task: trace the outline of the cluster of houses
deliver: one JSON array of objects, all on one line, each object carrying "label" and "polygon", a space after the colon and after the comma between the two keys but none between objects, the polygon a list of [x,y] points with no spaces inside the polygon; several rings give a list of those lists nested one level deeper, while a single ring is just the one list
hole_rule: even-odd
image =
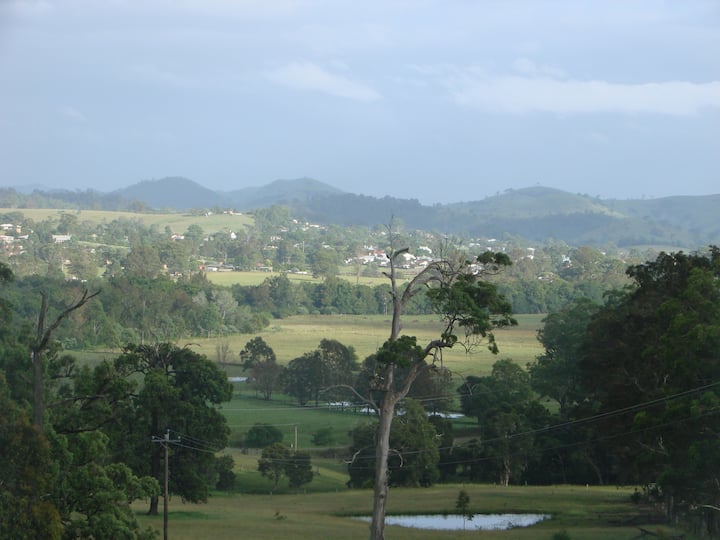
[{"label": "cluster of houses", "polygon": [[23,234],[22,228],[21,226],[8,223],[0,224],[0,245],[2,245],[3,249],[8,256],[17,255],[23,253],[24,251],[23,241],[29,239],[29,234]]},{"label": "cluster of houses", "polygon": [[[364,254],[357,257],[345,260],[346,264],[360,263],[364,265],[375,264],[381,267],[385,267],[389,266],[389,260],[385,250],[366,245],[363,248]],[[406,269],[421,269],[425,267],[433,261],[432,250],[426,246],[420,246],[417,250],[423,254],[417,255],[406,252],[400,255],[403,260],[399,268]]]}]

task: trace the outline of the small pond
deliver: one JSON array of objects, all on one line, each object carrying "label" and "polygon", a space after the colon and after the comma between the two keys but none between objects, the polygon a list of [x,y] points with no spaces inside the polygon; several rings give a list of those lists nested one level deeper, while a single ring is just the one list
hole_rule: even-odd
[{"label": "small pond", "polygon": [[[551,517],[545,514],[475,514],[472,519],[465,518],[461,515],[449,515],[438,514],[434,515],[406,515],[386,516],[385,525],[395,525],[412,528],[435,530],[503,530],[518,527],[525,527],[533,525]],[[371,522],[371,517],[360,517],[355,519]]]}]

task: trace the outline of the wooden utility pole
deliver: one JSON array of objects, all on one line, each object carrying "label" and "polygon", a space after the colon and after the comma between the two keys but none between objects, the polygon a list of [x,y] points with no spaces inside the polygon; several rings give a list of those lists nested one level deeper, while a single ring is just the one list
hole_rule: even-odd
[{"label": "wooden utility pole", "polygon": [[181,438],[170,440],[170,430],[168,429],[163,437],[152,436],[152,442],[161,444],[164,449],[164,498],[163,527],[163,539],[168,540],[168,514],[169,492],[169,445],[179,443]]}]

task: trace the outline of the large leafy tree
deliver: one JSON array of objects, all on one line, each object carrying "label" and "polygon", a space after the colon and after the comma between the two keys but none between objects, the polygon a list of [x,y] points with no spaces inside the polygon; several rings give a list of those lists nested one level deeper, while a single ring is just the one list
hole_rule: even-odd
[{"label": "large leafy tree", "polygon": [[[161,436],[169,430],[182,441],[181,445],[173,446],[170,458],[170,491],[191,502],[205,501],[208,494],[207,478],[213,474],[216,451],[226,446],[229,433],[225,418],[216,406],[232,398],[232,387],[225,374],[210,360],[188,348],[180,348],[167,342],[153,345],[128,345],[115,363],[117,370],[129,377],[140,377],[141,383],[121,417],[105,429],[113,436],[114,450],[118,459],[128,464],[136,474],[150,475],[161,482],[163,473],[161,463],[163,450],[160,444],[152,444],[152,437]],[[158,497],[152,497],[149,512],[155,514],[158,510]]]},{"label": "large leafy tree", "polygon": [[390,470],[389,481],[391,485],[418,486],[430,486],[438,479],[439,443],[440,439],[434,426],[429,420],[425,410],[417,400],[407,399],[401,405],[403,414],[397,417],[394,423],[391,438],[392,451],[389,466]]},{"label": "large leafy tree", "polygon": [[273,487],[276,488],[284,475],[291,457],[291,449],[279,442],[270,445],[264,448],[258,463],[258,469],[263,477],[264,476],[273,481]]},{"label": "large leafy tree", "polygon": [[251,383],[256,391],[261,392],[265,400],[269,400],[274,390],[279,386],[283,369],[277,362],[276,356],[273,350],[260,336],[250,339],[240,353],[240,357],[243,369],[251,372]]},{"label": "large leafy tree", "polygon": [[4,537],[25,540],[37,538],[61,539],[62,523],[58,509],[46,495],[51,490],[57,474],[51,458],[50,445],[38,428],[32,424],[29,415],[10,398],[9,391],[4,376],[0,373],[0,455],[0,528]]},{"label": "large leafy tree", "polygon": [[543,326],[538,332],[538,339],[543,346],[545,352],[529,365],[530,381],[533,388],[540,396],[548,397],[557,402],[561,418],[566,419],[570,408],[585,398],[580,383],[580,353],[592,315],[601,307],[587,298],[580,298],[567,305],[559,311],[548,315],[543,321]]},{"label": "large leafy tree", "polygon": [[659,483],[666,497],[670,516],[680,509],[704,508],[708,512],[704,518],[709,533],[716,534],[720,528],[720,495],[718,491],[720,464],[720,418],[717,414],[720,392],[720,249],[712,247],[704,253],[661,253],[654,261],[630,267],[627,272],[634,285],[623,293],[615,295],[590,323],[581,364],[583,386],[588,398],[577,406],[577,416],[602,415],[594,427],[599,440],[595,442],[610,459],[605,464],[605,477]]},{"label": "large leafy tree", "polygon": [[495,480],[502,485],[508,485],[513,481],[518,481],[528,462],[534,441],[532,430],[541,426],[547,419],[547,411],[537,402],[531,388],[527,372],[518,365],[509,360],[503,359],[494,363],[490,376],[481,377],[468,377],[463,385],[459,388],[463,413],[477,418],[480,435],[480,447],[482,455],[495,475]]},{"label": "large leafy tree", "polygon": [[281,442],[283,438],[282,432],[276,427],[272,425],[264,423],[255,423],[248,431],[245,437],[244,445],[251,448],[264,448],[272,444]]},{"label": "large leafy tree", "polygon": [[306,452],[295,451],[291,455],[286,465],[285,472],[288,478],[289,487],[297,489],[299,487],[312,481],[314,475],[312,469],[311,455]]},{"label": "large leafy tree", "polygon": [[[397,404],[407,396],[413,383],[420,373],[441,360],[443,349],[455,346],[459,341],[469,348],[487,337],[489,349],[494,353],[498,350],[492,330],[496,327],[517,324],[511,316],[511,307],[498,293],[495,286],[482,279],[485,273],[494,273],[511,263],[507,255],[487,252],[470,262],[463,254],[453,253],[433,261],[408,282],[401,280],[397,272],[408,250],[393,248],[388,253],[389,268],[385,275],[390,279],[392,310],[392,319],[389,339],[379,349],[376,359],[376,370],[371,376],[371,389],[377,397],[364,398],[377,412],[379,421],[375,441],[376,449],[373,511],[370,538],[376,540],[384,538],[385,511],[388,497],[388,459],[391,449],[390,440],[391,428]],[[403,334],[401,321],[405,307],[420,291],[425,291],[433,309],[440,317],[443,327],[438,336],[423,345],[418,344],[416,337]],[[394,378],[397,368],[407,368],[406,380],[400,388],[396,387]]]},{"label": "large leafy tree", "polygon": [[353,348],[344,345],[337,340],[329,339],[322,339],[318,348],[290,361],[283,375],[284,388],[286,393],[297,398],[300,405],[303,406],[312,399],[318,405],[321,395],[328,401],[341,400],[347,398],[348,392],[345,387],[352,382],[353,374],[358,368],[357,357]]},{"label": "large leafy tree", "polygon": [[328,401],[347,399],[347,390],[340,389],[340,385],[352,384],[354,373],[358,371],[359,367],[356,352],[352,346],[347,346],[334,339],[322,339],[317,350],[319,354],[323,367],[323,382],[325,389],[325,396]]},{"label": "large leafy tree", "polygon": [[[430,486],[439,478],[438,462],[440,438],[434,424],[430,420],[421,404],[414,399],[405,399],[401,405],[402,412],[393,423],[390,437],[389,482],[391,486]],[[377,428],[376,424],[360,424],[352,432],[353,441],[350,450],[351,457],[348,462],[349,486],[358,488],[372,485],[374,480],[375,462],[375,440]]]},{"label": "large leafy tree", "polygon": [[64,525],[63,538],[68,540],[80,538],[124,538],[130,540],[149,540],[155,538],[155,531],[149,528],[141,531],[130,506],[131,502],[138,499],[158,496],[159,486],[155,479],[148,477],[138,478],[125,463],[113,463],[108,448],[108,437],[99,431],[93,430],[69,436],[51,435],[59,471],[54,486],[53,498],[56,503]]},{"label": "large leafy tree", "polygon": [[284,384],[284,388],[286,393],[296,398],[300,406],[305,406],[309,401],[314,400],[316,405],[318,404],[320,392],[324,387],[324,368],[321,356],[318,351],[305,353],[301,356],[290,361],[284,371],[282,379]]}]

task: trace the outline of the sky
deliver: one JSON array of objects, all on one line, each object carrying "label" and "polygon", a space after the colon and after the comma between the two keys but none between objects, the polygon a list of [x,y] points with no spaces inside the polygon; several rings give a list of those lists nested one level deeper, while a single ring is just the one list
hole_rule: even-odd
[{"label": "sky", "polygon": [[417,199],[424,204],[479,200],[507,190],[540,185],[605,198],[649,198],[720,193],[720,1],[711,0],[0,0],[0,186],[40,185],[52,188],[111,191],[145,180],[181,175],[211,189],[226,191],[267,184],[275,180],[310,177],[350,193]]}]

